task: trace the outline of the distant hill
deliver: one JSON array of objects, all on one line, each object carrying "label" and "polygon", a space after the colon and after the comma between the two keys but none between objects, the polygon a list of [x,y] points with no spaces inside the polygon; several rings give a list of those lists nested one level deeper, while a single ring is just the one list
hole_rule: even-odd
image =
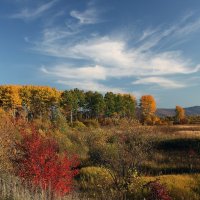
[{"label": "distant hill", "polygon": [[[174,116],[175,114],[175,109],[174,109],[158,108],[156,112],[157,115],[161,117],[170,116]],[[195,115],[200,115],[200,106],[196,106],[192,107],[184,108],[186,112],[186,115],[190,116]]]}]

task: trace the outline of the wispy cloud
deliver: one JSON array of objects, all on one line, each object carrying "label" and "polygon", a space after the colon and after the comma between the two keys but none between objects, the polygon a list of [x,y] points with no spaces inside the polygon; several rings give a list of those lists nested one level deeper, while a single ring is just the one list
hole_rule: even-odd
[{"label": "wispy cloud", "polygon": [[83,12],[81,12],[74,10],[70,12],[70,15],[78,20],[80,24],[94,24],[100,21],[98,20],[96,12],[98,12],[94,9],[89,9]]},{"label": "wispy cloud", "polygon": [[49,39],[44,42],[40,43],[40,46],[35,48],[40,52],[45,54],[57,57],[69,59],[70,58],[74,59],[83,60],[89,63],[98,64],[96,65],[104,66],[107,76],[121,77],[128,76],[138,76],[157,75],[180,74],[186,74],[193,73],[199,70],[199,66],[193,67],[191,61],[183,58],[180,52],[176,51],[167,52],[159,53],[154,53],[150,51],[144,52],[138,48],[128,49],[126,42],[119,40],[115,40],[108,37],[98,37],[100,38],[88,39],[87,41],[76,43],[70,43],[62,44],[58,43],[54,40]]},{"label": "wispy cloud", "polygon": [[102,67],[97,65],[95,66],[76,67],[64,64],[62,65],[54,66],[53,69],[49,70],[47,69],[43,66],[41,69],[44,73],[56,76],[62,78],[77,80],[105,80],[106,78],[106,73],[105,68]]},{"label": "wispy cloud", "polygon": [[181,88],[185,87],[186,85],[183,83],[179,83],[175,81],[167,79],[168,78],[158,77],[149,77],[145,78],[142,78],[131,83],[135,85],[140,85],[140,84],[144,85],[155,84],[159,85],[161,87],[170,89]]},{"label": "wispy cloud", "polygon": [[75,18],[77,20],[80,25],[84,25],[95,24],[101,22],[100,18],[99,17],[99,9],[97,10],[93,3],[88,3],[87,8],[84,10],[83,11],[73,10],[70,12],[71,17]]},{"label": "wispy cloud", "polygon": [[[47,75],[53,76],[59,80],[58,82],[67,85],[75,87],[78,86],[83,89],[94,88],[98,90],[111,89],[105,82],[109,79],[123,78],[136,79],[138,80],[131,82],[135,85],[154,84],[164,88],[174,89],[189,86],[183,82],[174,81],[167,78],[164,76],[175,75],[183,75],[192,74],[200,70],[200,65],[194,65],[191,60],[182,55],[181,51],[167,50],[163,49],[159,50],[161,45],[170,46],[173,41],[179,41],[183,39],[188,35],[200,30],[200,19],[193,19],[186,23],[186,22],[191,16],[190,14],[178,23],[164,28],[161,26],[154,29],[148,29],[144,30],[142,36],[139,37],[133,46],[129,46],[130,40],[116,38],[112,35],[107,35],[101,36],[97,34],[92,37],[82,35],[82,28],[78,25],[83,24],[91,24],[96,23],[98,18],[94,10],[87,9],[82,12],[74,11],[70,12],[71,16],[77,18],[78,22],[67,27],[63,28],[58,27],[44,30],[42,39],[35,44],[34,50],[46,55],[55,57],[59,59],[65,59],[67,64],[60,63],[49,67],[45,66],[40,70]],[[124,89],[114,88],[114,90],[122,91]],[[70,64],[70,61],[78,64]]]},{"label": "wispy cloud", "polygon": [[37,18],[41,16],[53,6],[58,0],[54,0],[52,1],[51,1],[47,3],[41,5],[34,9],[32,9],[26,8],[17,13],[14,14],[9,17],[16,19],[28,20],[32,20]]},{"label": "wispy cloud", "polygon": [[58,80],[57,83],[65,85],[72,88],[77,88],[85,90],[97,91],[105,93],[109,91],[111,91],[115,93],[127,93],[126,90],[124,90],[119,88],[106,86],[105,84],[102,84],[95,81],[87,80],[86,80],[79,82],[76,80]]}]

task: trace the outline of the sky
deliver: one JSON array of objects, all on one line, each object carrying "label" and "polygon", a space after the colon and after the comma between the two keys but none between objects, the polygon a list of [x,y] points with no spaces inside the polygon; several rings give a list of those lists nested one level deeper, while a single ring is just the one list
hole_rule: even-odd
[{"label": "sky", "polygon": [[145,0],[33,0],[0,0],[0,84],[21,84],[48,85],[63,90],[76,88],[97,91],[104,93],[110,91],[117,93],[132,93],[139,99],[143,95],[150,94],[155,97],[158,107],[173,108],[177,105],[185,107],[200,105],[200,7],[200,0],[185,1],[181,0],[153,0],[149,1]]}]

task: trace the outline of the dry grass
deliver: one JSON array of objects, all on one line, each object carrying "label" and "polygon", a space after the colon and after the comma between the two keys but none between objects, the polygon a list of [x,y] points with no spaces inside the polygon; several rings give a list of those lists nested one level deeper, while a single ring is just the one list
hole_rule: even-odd
[{"label": "dry grass", "polygon": [[199,165],[200,161],[200,125],[176,125],[172,126],[167,126],[155,127],[153,133],[150,137],[153,143],[153,152],[151,158],[145,162],[144,167],[147,174],[159,175],[160,174],[172,174],[195,173],[200,173],[200,167]]},{"label": "dry grass", "polygon": [[64,197],[56,196],[53,197],[51,191],[49,190],[45,191],[38,188],[31,188],[26,185],[22,184],[22,182],[17,178],[13,176],[5,176],[5,175],[0,177],[0,199],[3,200],[80,200],[79,194],[73,193]]},{"label": "dry grass", "polygon": [[197,190],[199,187],[199,182],[200,176],[199,174],[189,175],[185,174],[183,175],[167,175],[152,177],[141,177],[145,184],[146,183],[157,179],[158,180],[167,187],[168,190],[173,199],[174,200],[199,200],[200,198],[199,192]]}]

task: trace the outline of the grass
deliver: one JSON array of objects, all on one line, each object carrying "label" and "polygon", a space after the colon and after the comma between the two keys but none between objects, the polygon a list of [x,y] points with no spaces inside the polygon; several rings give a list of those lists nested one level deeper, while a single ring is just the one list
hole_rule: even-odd
[{"label": "grass", "polygon": [[[200,200],[200,151],[200,125],[194,125],[196,126],[190,125],[185,126],[183,125],[174,125],[176,126],[162,127],[155,127],[155,131],[153,133],[150,137],[153,143],[153,146],[151,158],[145,162],[142,170],[143,174],[140,178],[141,182],[146,183],[157,179],[166,186],[170,194],[174,200]],[[106,182],[110,182],[105,179],[105,170],[101,171],[101,168],[90,167],[86,167],[81,170],[82,175],[87,178],[84,183],[85,189],[93,190],[101,187],[101,182],[104,187]],[[142,192],[139,189],[138,192]]]},{"label": "grass", "polygon": [[151,138],[153,145],[152,154],[150,158],[144,163],[144,168],[146,173],[154,175],[167,174],[200,173],[200,164],[199,166],[200,160],[200,126],[192,126],[174,125],[176,126],[162,127],[156,127],[156,128]]},{"label": "grass", "polygon": [[156,179],[160,181],[161,183],[165,185],[168,190],[170,195],[171,195],[174,200],[199,200],[200,198],[200,196],[198,190],[199,186],[200,174],[195,174],[191,175],[186,174],[182,175],[167,175],[151,177],[141,177],[145,184],[146,183],[150,181],[156,180]]},{"label": "grass", "polygon": [[[196,200],[200,199],[200,143],[200,126],[196,125],[195,126],[191,125],[183,126],[185,125],[176,125],[174,126],[167,126],[155,127],[154,131],[147,133],[151,140],[153,145],[151,157],[143,163],[142,172],[141,176],[139,178],[143,185],[144,184],[157,179],[166,186],[170,194],[174,200]],[[77,181],[80,189],[81,189],[81,194],[72,194],[72,196],[68,196],[61,198],[55,198],[59,200],[84,199],[85,194],[89,195],[85,199],[98,199],[97,193],[101,193],[103,191],[108,191],[109,187],[112,183],[112,180],[105,168],[99,167],[90,166],[80,169],[80,175]],[[24,200],[22,199],[30,200],[32,199],[37,200],[45,200],[49,199],[49,195],[48,191],[29,189],[25,186],[15,177],[0,177],[0,200]],[[82,146],[82,136],[84,139],[84,131],[73,132],[70,136],[71,145],[78,144],[77,147]],[[98,130],[99,136],[97,140],[106,136],[103,135],[103,130],[108,134],[115,134],[115,131],[122,131],[114,126],[114,129],[106,130],[99,128]],[[139,190],[133,190],[141,194],[141,188],[137,189]],[[108,194],[104,193],[104,199],[108,198]],[[85,146],[85,152],[87,152],[87,146]],[[80,144],[78,139],[76,139],[81,137]],[[65,142],[67,141],[60,138]],[[131,184],[135,187],[134,183]],[[90,135],[94,137],[94,134]]]},{"label": "grass", "polygon": [[7,175],[8,176],[2,175],[4,176],[0,176],[0,199],[3,200],[54,200],[52,199],[61,200],[80,200],[80,198],[78,194],[73,193],[64,197],[57,196],[53,197],[51,192],[52,191],[48,190],[45,191],[38,188],[34,188],[22,183],[19,179],[13,176]]},{"label": "grass", "polygon": [[[144,185],[150,181],[158,180],[161,183],[166,186],[167,189],[170,195],[173,199],[174,200],[199,200],[200,198],[200,174],[177,174],[171,175],[149,176],[142,176],[138,177],[136,185],[134,182],[131,184],[134,192],[138,192],[138,197],[142,193],[142,189],[141,185]],[[81,184],[85,185],[82,189],[85,191],[90,191],[96,192],[105,191],[106,184],[107,182],[107,185],[111,184],[111,178],[104,168],[96,167],[86,167],[81,170],[81,174],[82,180]],[[138,191],[135,187],[139,187]],[[137,196],[137,194],[134,195]]]}]

